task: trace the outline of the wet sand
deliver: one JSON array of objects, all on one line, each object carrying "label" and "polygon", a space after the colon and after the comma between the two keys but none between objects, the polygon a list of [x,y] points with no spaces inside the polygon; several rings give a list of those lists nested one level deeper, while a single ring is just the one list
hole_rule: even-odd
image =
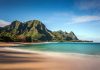
[{"label": "wet sand", "polygon": [[16,46],[21,43],[13,42],[0,42],[0,47],[7,47],[12,46]]},{"label": "wet sand", "polygon": [[68,54],[67,56],[67,54],[65,55],[49,53],[43,54],[45,53],[40,53],[34,52],[34,53],[19,51],[16,50],[16,51],[12,49],[12,50],[5,48],[0,48],[0,70],[100,70],[100,57],[89,56],[77,55],[71,54],[73,55]]},{"label": "wet sand", "polygon": [[[48,43],[48,42],[0,42],[0,47],[9,47],[9,46],[11,47],[11,46],[16,46],[21,44],[43,44],[43,43]],[[49,42],[50,43],[50,42]]]}]

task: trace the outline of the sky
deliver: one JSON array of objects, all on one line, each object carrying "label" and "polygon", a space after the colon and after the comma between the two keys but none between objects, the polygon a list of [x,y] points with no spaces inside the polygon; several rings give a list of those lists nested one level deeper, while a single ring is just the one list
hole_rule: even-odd
[{"label": "sky", "polygon": [[79,39],[84,40],[92,40],[96,42],[100,42],[100,11],[100,0],[0,0],[0,25],[1,27],[7,25],[11,23],[12,21],[17,20],[24,22],[31,20],[37,19],[41,21],[45,24],[47,28],[53,31],[62,30],[62,31],[66,31],[68,32],[73,31]]}]

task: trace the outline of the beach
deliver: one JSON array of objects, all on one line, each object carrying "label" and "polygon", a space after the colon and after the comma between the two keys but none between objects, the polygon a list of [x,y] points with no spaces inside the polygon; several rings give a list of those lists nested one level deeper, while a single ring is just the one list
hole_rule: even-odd
[{"label": "beach", "polygon": [[2,47],[1,49],[0,47],[0,70],[100,70],[100,57],[94,56],[83,55],[75,54],[61,54],[57,53],[59,54],[55,53],[43,52],[34,51],[32,52],[21,50],[19,50],[15,48]]},{"label": "beach", "polygon": [[[23,45],[28,44],[44,44],[49,43],[47,42],[0,42],[0,47],[10,47],[8,46],[12,47],[10,46],[16,46],[21,44],[25,44]],[[48,42],[50,43],[56,43],[58,42]]]}]

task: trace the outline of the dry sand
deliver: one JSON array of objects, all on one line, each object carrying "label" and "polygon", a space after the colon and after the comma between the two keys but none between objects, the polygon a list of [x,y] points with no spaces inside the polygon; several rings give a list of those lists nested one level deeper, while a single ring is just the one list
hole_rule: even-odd
[{"label": "dry sand", "polygon": [[4,48],[0,48],[0,70],[100,70],[100,57],[94,56],[88,56],[71,54],[67,54],[65,55],[64,53],[64,55],[52,53],[48,53],[44,52],[46,53],[34,52],[34,53],[19,51],[11,49]]}]

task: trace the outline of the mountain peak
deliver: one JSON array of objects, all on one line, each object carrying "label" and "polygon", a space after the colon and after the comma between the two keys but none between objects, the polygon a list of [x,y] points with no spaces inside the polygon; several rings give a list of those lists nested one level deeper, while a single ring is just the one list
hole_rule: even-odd
[{"label": "mountain peak", "polygon": [[71,31],[69,34],[75,35],[74,32]]},{"label": "mountain peak", "polygon": [[3,36],[11,37],[10,38],[14,40],[12,41],[17,41],[15,40],[20,41],[28,41],[26,42],[32,41],[30,42],[35,41],[61,41],[74,40],[78,40],[74,33],[71,31],[70,33],[64,32],[60,30],[60,31],[53,32],[47,29],[46,27],[41,21],[37,20],[31,20],[23,23],[17,20],[14,21],[9,25],[0,29],[0,33],[2,34],[1,36],[0,34],[1,38],[3,34]]},{"label": "mountain peak", "polygon": [[43,23],[41,21],[37,20],[33,20],[33,23],[36,25],[43,25]]},{"label": "mountain peak", "polygon": [[78,40],[77,36],[74,34],[75,33],[71,31],[68,35],[70,37],[74,40]]},{"label": "mountain peak", "polygon": [[37,20],[30,20],[25,23],[43,23],[41,21]]},{"label": "mountain peak", "polygon": [[23,22],[21,22],[17,20],[14,21],[10,24],[13,26],[17,26],[21,24]]},{"label": "mountain peak", "polygon": [[20,21],[16,20],[15,20],[11,23],[22,23]]}]

